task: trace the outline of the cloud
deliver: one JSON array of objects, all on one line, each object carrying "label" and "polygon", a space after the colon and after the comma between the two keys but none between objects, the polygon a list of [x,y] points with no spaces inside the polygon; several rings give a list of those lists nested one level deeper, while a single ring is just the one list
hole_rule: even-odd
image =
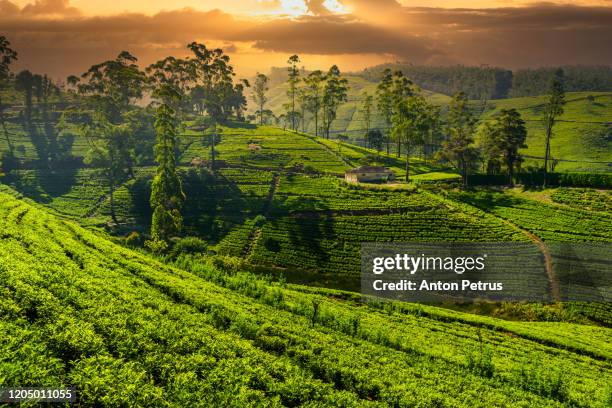
[{"label": "cloud", "polygon": [[28,15],[50,15],[71,16],[80,15],[81,13],[77,8],[69,6],[69,0],[37,0],[33,3],[25,5],[21,11],[21,13]]},{"label": "cloud", "polygon": [[331,15],[331,11],[326,8],[324,4],[324,0],[305,0],[305,4],[308,10],[308,11],[317,16],[324,16]]},{"label": "cloud", "polygon": [[237,39],[241,41],[254,41],[254,47],[275,52],[315,54],[325,55],[344,54],[384,54],[399,55],[421,62],[433,56],[442,53],[433,47],[429,40],[412,35],[408,35],[361,22],[351,17],[340,16],[320,17],[305,16],[298,19],[281,19],[262,24],[241,33]]},{"label": "cloud", "polygon": [[352,10],[351,14],[330,14],[323,1],[309,1],[312,14],[297,18],[279,17],[239,17],[219,10],[201,11],[188,8],[161,12],[151,15],[128,13],[106,16],[85,16],[64,0],[39,0],[21,9],[7,0],[0,0],[0,28],[20,54],[19,66],[60,76],[82,72],[94,63],[113,57],[123,49],[131,50],[145,65],[167,55],[186,56],[185,44],[194,40],[222,47],[250,70],[264,70],[284,54],[299,53],[304,61],[322,60],[351,64],[343,69],[357,69],[359,61],[371,63],[373,55],[382,60],[402,60],[416,63],[485,64],[514,67],[566,64],[612,64],[612,7],[583,7],[545,3],[533,4],[527,7],[511,7],[480,9],[459,8],[407,7],[394,0],[337,0]]}]

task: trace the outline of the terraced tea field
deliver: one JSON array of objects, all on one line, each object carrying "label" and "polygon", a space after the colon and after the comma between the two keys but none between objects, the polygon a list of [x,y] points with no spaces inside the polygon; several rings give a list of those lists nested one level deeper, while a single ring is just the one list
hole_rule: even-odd
[{"label": "terraced tea field", "polygon": [[141,406],[267,405],[272,406],[388,406],[517,407],[608,406],[612,395],[609,385],[612,380],[610,329],[562,323],[531,323],[511,322],[420,305],[360,303],[349,293],[271,283],[240,272],[225,274],[198,260],[183,259],[182,268],[166,265],[142,254],[120,247],[69,221],[65,221],[4,193],[0,193],[0,320],[1,354],[20,357],[0,361],[0,386],[35,384],[46,386],[70,385],[77,388],[81,406],[116,406],[127,400]]}]

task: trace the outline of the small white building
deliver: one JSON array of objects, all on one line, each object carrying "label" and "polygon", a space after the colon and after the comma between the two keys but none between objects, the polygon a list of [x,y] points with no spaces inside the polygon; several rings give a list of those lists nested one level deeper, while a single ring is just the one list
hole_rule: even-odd
[{"label": "small white building", "polygon": [[385,167],[381,166],[363,166],[356,168],[352,169],[345,172],[345,180],[352,183],[363,182],[387,182],[394,179],[395,175],[393,171]]}]

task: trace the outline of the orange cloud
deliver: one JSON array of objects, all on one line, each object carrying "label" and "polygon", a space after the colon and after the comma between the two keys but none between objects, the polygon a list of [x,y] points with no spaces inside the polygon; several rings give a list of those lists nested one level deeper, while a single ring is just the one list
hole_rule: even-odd
[{"label": "orange cloud", "polygon": [[[540,4],[511,8],[459,9],[407,7],[394,0],[337,0],[352,10],[351,14],[332,14],[321,10],[325,2],[309,2],[313,14],[296,18],[283,17],[237,16],[219,10],[201,11],[189,8],[158,12],[154,14],[128,13],[106,16],[88,16],[71,7],[67,0],[40,0],[21,8],[6,0],[0,0],[0,34],[6,35],[20,53],[19,67],[63,77],[86,70],[90,65],[115,56],[120,51],[126,49],[138,56],[144,65],[168,55],[186,56],[185,44],[194,40],[225,47],[236,63],[238,72],[250,74],[284,62],[289,54],[298,53],[306,65],[337,63],[343,70],[360,69],[373,63],[394,60],[422,63],[467,64],[471,65],[486,64],[514,67],[566,64],[612,64],[612,7],[580,7],[568,5]],[[277,4],[270,0],[266,6]]]}]

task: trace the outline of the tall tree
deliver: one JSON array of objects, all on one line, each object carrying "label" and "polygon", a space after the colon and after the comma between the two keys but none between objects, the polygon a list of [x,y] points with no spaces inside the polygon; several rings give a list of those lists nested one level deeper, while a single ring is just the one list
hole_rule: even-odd
[{"label": "tall tree", "polygon": [[160,102],[156,110],[156,117],[155,126],[156,132],[155,159],[158,164],[156,174],[152,182],[150,203],[153,210],[151,229],[152,242],[150,246],[154,249],[159,250],[164,248],[169,238],[178,233],[182,227],[182,217],[180,212],[185,196],[182,190],[181,181],[176,170],[175,148],[176,140],[177,116],[173,108],[181,98],[180,90],[171,83],[163,83],[152,93]]},{"label": "tall tree", "polygon": [[28,128],[26,131],[29,131],[29,127],[31,126],[33,107],[33,101],[35,80],[35,76],[28,70],[22,70],[16,75],[15,80],[15,86],[16,90],[23,93],[25,109],[24,112],[24,122]]},{"label": "tall tree", "polygon": [[325,77],[325,84],[323,96],[323,124],[326,138],[329,139],[331,125],[336,118],[338,109],[341,103],[345,102],[347,99],[348,83],[347,79],[341,77],[340,71],[336,65],[333,65],[329,70]]},{"label": "tall tree", "polygon": [[133,177],[134,142],[130,112],[136,109],[133,103],[142,98],[144,88],[146,84],[146,76],[138,67],[136,57],[126,51],[122,51],[116,58],[94,65],[79,78],[72,76],[67,80],[77,88],[83,102],[79,108],[64,111],[59,126],[63,128],[68,121],[77,124],[88,142],[90,149],[86,158],[89,163],[103,167],[108,181],[110,210],[113,221],[117,222],[114,204],[114,191],[120,179],[127,174]]},{"label": "tall tree", "polygon": [[373,102],[374,99],[372,95],[368,94],[365,90],[362,94],[362,99],[363,101],[360,110],[361,115],[362,115],[365,126],[365,131],[366,147],[372,147],[371,142],[369,138],[370,134],[370,130],[372,118]]},{"label": "tall tree", "polygon": [[404,147],[406,162],[405,170],[406,172],[405,178],[406,182],[410,182],[410,155],[414,146],[423,144],[425,135],[429,132],[435,119],[434,115],[436,111],[432,106],[427,103],[424,97],[414,92],[413,94],[403,98],[397,99],[394,105],[392,120],[392,136],[401,143]]},{"label": "tall tree", "polygon": [[268,78],[265,74],[257,73],[254,84],[253,88],[252,99],[258,107],[258,111],[260,119],[260,125],[264,124],[263,123],[263,115],[264,107],[268,99],[266,93],[268,90]]},{"label": "tall tree", "polygon": [[[406,115],[406,112],[399,112],[400,109],[404,109],[411,104],[404,104],[405,101],[416,95],[416,91],[413,82],[409,79],[400,71],[397,71],[393,73],[390,91],[392,104],[392,111],[396,124],[398,119]],[[395,132],[394,134],[396,138],[397,148],[397,157],[401,157],[401,148],[405,135]]]},{"label": "tall tree", "polygon": [[377,107],[379,114],[383,117],[386,128],[386,149],[387,157],[390,153],[390,137],[389,137],[393,112],[393,97],[392,90],[393,78],[391,69],[386,68],[383,72],[382,78],[377,87],[376,93],[377,99]]},{"label": "tall tree", "polygon": [[550,84],[549,99],[544,109],[544,121],[546,142],[545,144],[544,171],[543,184],[545,188],[547,184],[548,163],[550,159],[550,142],[552,135],[554,126],[558,117],[563,114],[563,107],[565,103],[564,78],[564,73],[562,69],[558,69],[555,74]]},{"label": "tall tree", "polygon": [[307,96],[307,101],[308,109],[307,109],[314,119],[315,123],[315,135],[318,136],[319,126],[319,114],[322,104],[322,85],[324,80],[324,76],[323,72],[319,70],[316,70],[312,72],[304,79]]},{"label": "tall tree", "polygon": [[503,161],[507,169],[510,185],[514,184],[514,176],[516,168],[523,160],[518,149],[527,147],[525,143],[527,134],[525,123],[520,114],[515,108],[507,110],[501,110],[494,126],[493,137],[495,142],[499,147]]},{"label": "tall tree", "polygon": [[469,172],[475,165],[478,159],[478,150],[474,145],[474,133],[477,120],[470,108],[467,95],[462,92],[458,92],[454,97],[449,107],[447,133],[448,135],[447,139],[442,142],[442,147],[439,153],[440,157],[448,161],[461,173],[464,188],[468,183],[468,176]]},{"label": "tall tree", "polygon": [[290,99],[290,115],[291,127],[293,131],[297,130],[296,104],[297,90],[298,84],[300,80],[300,72],[298,66],[300,60],[298,55],[292,55],[287,62],[289,64],[288,71],[288,80],[287,78],[288,87],[287,94]]},{"label": "tall tree", "polygon": [[[9,81],[10,75],[10,64],[17,59],[17,52],[10,48],[10,43],[4,36],[0,36],[0,91],[4,89]],[[14,152],[12,143],[8,129],[6,125],[6,119],[4,113],[4,106],[1,99],[2,93],[0,92],[0,122],[2,126],[4,135],[7,142],[10,156],[13,156]]]},{"label": "tall tree", "polygon": [[203,107],[208,114],[212,123],[212,131],[210,135],[211,145],[211,168],[214,172],[215,166],[215,144],[217,135],[216,133],[217,125],[225,120],[230,112],[224,110],[225,104],[224,104],[228,91],[234,89],[232,84],[234,73],[233,68],[230,64],[230,57],[224,54],[222,49],[209,49],[203,44],[194,42],[187,45],[196,57],[192,60],[194,64],[196,82],[202,89],[202,99],[201,103]]}]

